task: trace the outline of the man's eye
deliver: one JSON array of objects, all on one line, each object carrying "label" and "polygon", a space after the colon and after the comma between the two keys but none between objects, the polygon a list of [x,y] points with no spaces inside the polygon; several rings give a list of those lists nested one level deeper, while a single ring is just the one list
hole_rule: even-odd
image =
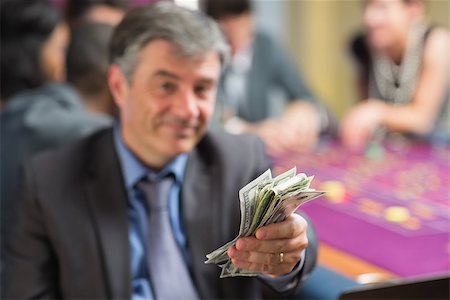
[{"label": "man's eye", "polygon": [[209,91],[210,89],[210,87],[202,85],[198,86],[197,85],[194,89],[195,94],[199,95],[203,95]]},{"label": "man's eye", "polygon": [[167,92],[171,92],[175,91],[176,87],[175,84],[168,82],[161,84],[160,88],[164,91]]}]

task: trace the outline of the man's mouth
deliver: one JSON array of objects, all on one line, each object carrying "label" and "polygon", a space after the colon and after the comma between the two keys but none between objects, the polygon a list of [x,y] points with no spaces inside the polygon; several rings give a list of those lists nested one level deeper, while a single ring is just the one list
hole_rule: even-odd
[{"label": "man's mouth", "polygon": [[199,125],[188,125],[176,123],[165,123],[162,125],[178,135],[183,136],[188,136],[195,135],[197,132],[199,128]]}]

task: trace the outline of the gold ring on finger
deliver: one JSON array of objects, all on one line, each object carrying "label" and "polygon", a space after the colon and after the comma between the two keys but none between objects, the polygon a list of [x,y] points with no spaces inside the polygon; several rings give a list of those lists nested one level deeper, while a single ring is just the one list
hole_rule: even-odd
[{"label": "gold ring on finger", "polygon": [[285,253],[281,252],[279,254],[279,262],[282,263],[283,263],[284,259],[284,254]]}]

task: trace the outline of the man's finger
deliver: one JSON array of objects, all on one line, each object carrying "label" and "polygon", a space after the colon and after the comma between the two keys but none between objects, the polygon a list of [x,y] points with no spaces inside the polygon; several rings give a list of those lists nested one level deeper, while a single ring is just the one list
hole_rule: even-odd
[{"label": "man's finger", "polygon": [[259,240],[254,237],[249,237],[241,238],[237,241],[236,245],[236,249],[240,251],[251,251],[271,253],[289,252],[306,248],[308,244],[306,234],[303,234],[291,239],[267,240]]},{"label": "man's finger", "polygon": [[256,231],[256,235],[257,239],[265,240],[280,239],[287,239],[295,237],[305,232],[307,227],[307,223],[305,219],[299,215],[294,213],[290,216],[284,221],[280,223],[276,223],[267,225],[261,228]]},{"label": "man's finger", "polygon": [[241,261],[234,259],[232,259],[232,263],[238,267],[243,269],[246,270],[253,271],[258,273],[262,273],[270,275],[279,276],[287,274],[292,271],[292,270],[295,266],[295,265],[284,263],[276,265],[271,265],[254,263],[245,261]]},{"label": "man's finger", "polygon": [[230,258],[242,261],[250,262],[259,264],[276,265],[281,264],[279,263],[296,264],[300,260],[302,251],[297,250],[289,252],[281,252],[284,254],[278,253],[257,252],[253,251],[238,251],[235,247],[231,247],[228,253]]}]

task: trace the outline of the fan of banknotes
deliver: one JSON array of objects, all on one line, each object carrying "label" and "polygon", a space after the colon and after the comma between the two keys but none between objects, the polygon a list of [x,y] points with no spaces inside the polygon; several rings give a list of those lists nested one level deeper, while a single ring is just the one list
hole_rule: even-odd
[{"label": "fan of banknotes", "polygon": [[242,269],[235,266],[231,261],[227,253],[228,249],[235,244],[239,237],[254,236],[258,228],[262,227],[268,224],[282,222],[301,205],[324,194],[324,192],[317,191],[309,187],[312,180],[313,176],[308,177],[303,173],[296,174],[296,169],[295,167],[273,179],[269,169],[244,187],[239,192],[241,219],[239,235],[233,240],[207,255],[207,260],[204,262],[208,264],[212,263],[217,264],[222,268],[220,278],[240,276],[254,276],[259,274],[252,271]]}]

